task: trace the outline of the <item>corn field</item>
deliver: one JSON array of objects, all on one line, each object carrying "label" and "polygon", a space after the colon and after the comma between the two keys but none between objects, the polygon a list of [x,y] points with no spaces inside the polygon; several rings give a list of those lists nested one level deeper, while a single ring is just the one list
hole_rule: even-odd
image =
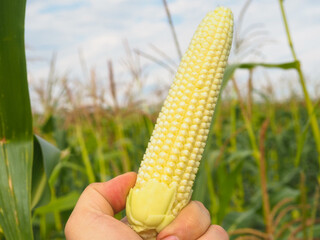
[{"label": "corn field", "polygon": [[[162,63],[140,51],[136,51],[127,46],[129,54],[127,65],[129,74],[128,85],[123,96],[119,94],[119,87],[114,70],[114,63],[111,59],[107,65],[108,79],[99,79],[93,69],[82,83],[59,75],[55,68],[56,58],[52,58],[49,77],[42,83],[28,86],[24,40],[25,0],[1,0],[0,5],[0,239],[64,239],[64,226],[80,195],[87,185],[94,182],[107,181],[123,173],[138,170],[168,89],[165,85],[153,92],[158,101],[152,104],[138,98],[143,89],[143,75],[136,57],[145,58],[165,67]],[[282,63],[266,62],[229,62],[223,78],[221,98],[216,107],[207,142],[193,189],[192,199],[202,201],[211,214],[212,223],[222,225],[232,239],[320,239],[319,187],[320,183],[320,97],[311,98],[299,58],[295,51],[283,0],[278,0],[283,26],[292,55],[291,61]],[[260,79],[254,74],[258,67],[270,71],[276,68],[286,74],[289,69],[297,73],[298,79],[296,83],[302,91],[301,97],[292,92],[290,97],[282,101],[274,99],[277,86],[269,84],[263,92],[254,88],[254,83]],[[248,73],[245,85],[240,83],[235,74],[240,69]],[[29,99],[36,99],[43,111],[32,111]],[[240,39],[234,39],[233,52],[241,51]],[[168,5],[163,1],[169,20],[171,17]],[[125,216],[124,211],[116,215],[119,220]],[[172,32],[175,36],[173,23],[169,21]],[[178,50],[180,45],[175,41]],[[130,91],[134,88],[141,91]]]}]

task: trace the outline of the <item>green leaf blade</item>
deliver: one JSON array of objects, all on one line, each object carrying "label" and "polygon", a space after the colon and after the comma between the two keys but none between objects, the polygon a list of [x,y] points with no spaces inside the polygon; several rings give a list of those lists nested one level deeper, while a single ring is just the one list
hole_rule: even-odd
[{"label": "green leaf blade", "polygon": [[33,239],[30,208],[31,196],[31,178],[33,154],[32,116],[28,89],[24,37],[24,24],[26,0],[5,0],[0,2],[0,105],[0,210],[0,224],[7,240]]},{"label": "green leaf blade", "polygon": [[0,125],[0,139],[7,140],[21,138],[30,140],[32,137],[32,127],[31,108],[29,98],[26,64],[25,54],[24,31],[24,21],[26,0],[5,0],[0,2],[0,22],[1,24],[0,31],[0,113],[1,118]]},{"label": "green leaf blade", "polygon": [[0,162],[0,190],[1,188],[0,197],[0,223],[7,239],[32,239],[32,232],[31,223],[30,202],[28,198],[30,192],[31,172],[29,175],[26,169],[31,169],[32,161],[32,142],[25,141],[16,143],[15,142],[5,143],[1,143]]}]

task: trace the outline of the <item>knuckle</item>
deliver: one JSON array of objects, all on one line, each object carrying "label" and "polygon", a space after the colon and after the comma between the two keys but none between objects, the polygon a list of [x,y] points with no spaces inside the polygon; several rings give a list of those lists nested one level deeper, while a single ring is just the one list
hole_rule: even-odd
[{"label": "knuckle", "polygon": [[97,190],[99,183],[90,183],[85,189],[83,192],[88,193],[97,191]]},{"label": "knuckle", "polygon": [[193,201],[197,206],[201,212],[202,213],[203,213],[209,217],[210,219],[210,213],[207,208],[206,208],[202,202],[198,201]]},{"label": "knuckle", "polygon": [[201,210],[205,209],[205,207],[203,203],[199,201],[192,201],[192,202],[197,208]]},{"label": "knuckle", "polygon": [[203,231],[207,230],[210,225],[211,220],[209,212],[201,202],[197,201],[192,201],[191,204],[191,208],[188,217],[185,219],[184,224],[182,227],[182,231],[190,231],[190,229],[195,229],[196,226],[198,230],[199,231]]},{"label": "knuckle", "polygon": [[88,189],[95,189],[98,183],[91,183],[85,188]]},{"label": "knuckle", "polygon": [[226,233],[225,229],[218,225],[211,225],[210,228],[211,228],[216,232],[218,233],[220,238],[218,239],[225,240],[229,240],[229,236],[227,232]]}]

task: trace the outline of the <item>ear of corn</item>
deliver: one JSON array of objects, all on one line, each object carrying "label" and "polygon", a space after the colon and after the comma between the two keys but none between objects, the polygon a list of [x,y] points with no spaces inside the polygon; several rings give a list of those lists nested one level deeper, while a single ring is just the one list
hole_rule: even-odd
[{"label": "ear of corn", "polygon": [[168,95],[160,113],[154,130],[139,170],[136,185],[128,194],[126,211],[128,220],[133,229],[146,239],[151,239],[174,219],[181,210],[190,200],[192,193],[192,187],[204,149],[218,96],[232,41],[233,25],[233,18],[232,13],[228,8],[220,7],[214,11],[207,14],[198,27],[187,51],[183,57]]}]

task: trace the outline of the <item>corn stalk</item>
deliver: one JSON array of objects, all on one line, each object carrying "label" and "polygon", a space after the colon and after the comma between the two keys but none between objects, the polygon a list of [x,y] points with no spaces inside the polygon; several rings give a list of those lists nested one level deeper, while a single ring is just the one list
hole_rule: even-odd
[{"label": "corn stalk", "polygon": [[[308,114],[310,120],[311,130],[312,130],[318,154],[318,159],[320,164],[320,133],[319,126],[318,124],[316,115],[314,111],[314,107],[309,95],[306,85],[304,75],[301,67],[299,63],[296,69],[297,72],[299,77],[299,81],[302,88],[305,100],[305,102]],[[280,7],[283,21],[287,37],[288,43],[289,46],[292,54],[292,56],[295,62],[299,62],[299,61],[294,48],[292,39],[290,33],[289,27],[285,11],[283,3],[284,0],[279,0]],[[318,177],[318,181],[320,182],[320,174]]]},{"label": "corn stalk", "polygon": [[24,24],[26,0],[2,0],[0,3],[0,100],[0,224],[5,236],[7,240],[33,239],[31,219],[31,179],[32,173],[33,151],[32,117],[28,90],[25,51],[24,38]]}]

